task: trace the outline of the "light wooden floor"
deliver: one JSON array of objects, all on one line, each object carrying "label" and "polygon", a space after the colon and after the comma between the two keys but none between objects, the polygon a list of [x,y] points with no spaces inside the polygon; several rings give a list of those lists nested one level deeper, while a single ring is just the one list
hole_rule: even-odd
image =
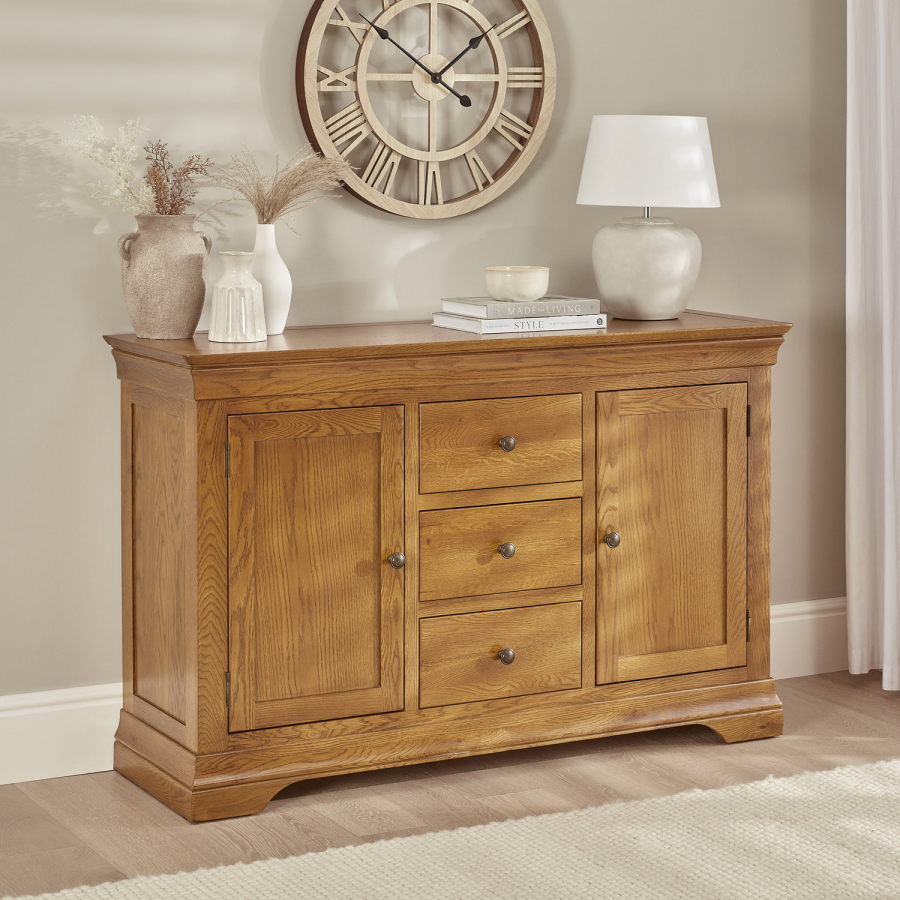
[{"label": "light wooden floor", "polygon": [[780,681],[777,690],[785,706],[786,734],[779,738],[725,746],[705,728],[697,726],[304,782],[283,791],[260,816],[191,825],[114,772],[0,786],[0,896],[47,892],[79,885],[294,855],[335,847],[602,804],[754,781],[771,774],[778,776],[900,757],[900,694],[881,691],[880,672],[861,677],[840,673]]}]

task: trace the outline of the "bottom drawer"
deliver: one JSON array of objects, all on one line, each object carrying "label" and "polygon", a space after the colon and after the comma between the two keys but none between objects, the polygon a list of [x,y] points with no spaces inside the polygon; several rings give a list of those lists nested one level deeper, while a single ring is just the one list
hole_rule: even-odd
[{"label": "bottom drawer", "polygon": [[[548,606],[510,609],[422,619],[420,623],[420,708],[578,688],[581,684],[581,603],[571,602]],[[512,660],[507,665],[501,658],[501,651],[512,651]]]}]

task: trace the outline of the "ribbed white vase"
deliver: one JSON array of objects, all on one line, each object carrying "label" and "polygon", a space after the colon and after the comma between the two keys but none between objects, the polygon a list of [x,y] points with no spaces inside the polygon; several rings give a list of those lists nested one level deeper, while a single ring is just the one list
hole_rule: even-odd
[{"label": "ribbed white vase", "polygon": [[262,284],[267,332],[270,336],[283,333],[289,312],[292,296],[292,280],[289,270],[277,250],[274,224],[258,224],[256,233],[255,256],[252,266],[253,276]]},{"label": "ribbed white vase", "polygon": [[220,252],[225,271],[222,277],[213,287],[212,307],[208,338],[212,342],[254,342],[265,341],[267,336],[261,285],[251,274],[251,266],[254,256],[252,252]]}]

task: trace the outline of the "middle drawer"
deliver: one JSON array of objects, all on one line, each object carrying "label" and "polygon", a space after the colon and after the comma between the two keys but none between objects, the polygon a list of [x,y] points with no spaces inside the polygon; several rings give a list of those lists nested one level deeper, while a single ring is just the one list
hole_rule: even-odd
[{"label": "middle drawer", "polygon": [[426,601],[581,584],[582,579],[581,498],[457,509],[422,511],[420,515],[420,599]]}]

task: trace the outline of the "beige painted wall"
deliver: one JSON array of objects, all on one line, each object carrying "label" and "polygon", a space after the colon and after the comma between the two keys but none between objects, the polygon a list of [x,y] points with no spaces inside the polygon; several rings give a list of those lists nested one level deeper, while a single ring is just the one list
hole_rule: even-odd
[{"label": "beige painted wall", "polygon": [[[676,213],[704,241],[704,266],[692,306],[795,321],[774,376],[773,602],[843,596],[843,406],[845,0],[543,0],[561,65],[558,107],[548,138],[531,170],[514,189],[487,209],[454,221],[421,224],[386,216],[350,198],[313,207],[300,218],[301,238],[283,229],[278,238],[296,285],[290,324],[422,318],[440,297],[479,291],[483,265],[539,262],[553,267],[553,290],[591,293],[590,244],[596,229],[621,217],[618,210],[576,207],[574,201],[590,117],[601,112],[708,115],[723,208]],[[293,56],[310,0],[40,0],[0,0],[0,246],[2,250],[2,440],[0,444],[0,695],[119,679],[119,486],[117,381],[102,333],[131,330],[119,293],[116,238],[134,225],[128,215],[96,206],[83,186],[95,173],[51,142],[75,113],[95,114],[111,127],[135,115],[176,149],[222,158],[243,144],[288,156],[304,141],[292,88]],[[215,248],[250,249],[254,224],[246,211],[235,210]]]}]

